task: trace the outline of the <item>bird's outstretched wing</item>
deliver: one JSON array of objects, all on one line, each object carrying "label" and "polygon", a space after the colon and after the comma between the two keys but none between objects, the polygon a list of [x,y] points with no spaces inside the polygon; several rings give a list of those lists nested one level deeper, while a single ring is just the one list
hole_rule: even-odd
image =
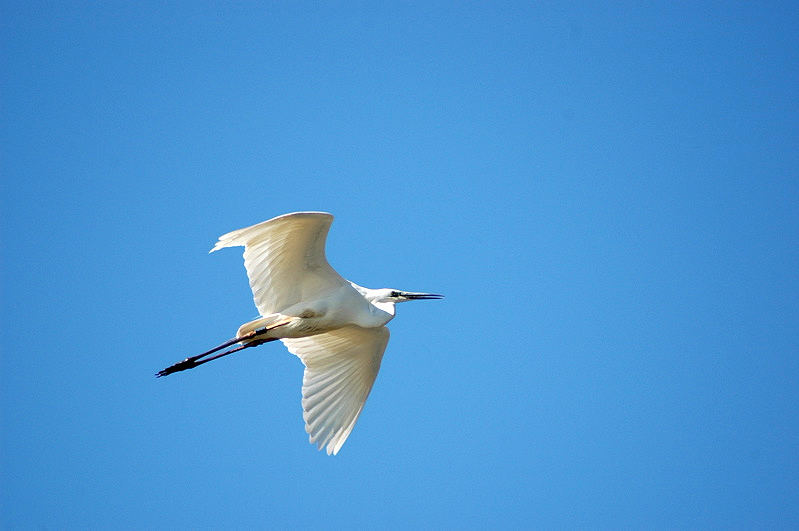
[{"label": "bird's outstretched wing", "polygon": [[211,252],[225,247],[244,246],[244,261],[255,303],[261,315],[277,313],[301,301],[313,300],[318,294],[341,285],[350,285],[328,263],[325,256],[325,242],[333,218],[331,214],[320,212],[297,212],[276,217],[258,224],[221,235]]},{"label": "bird's outstretched wing", "polygon": [[348,437],[357,420],[376,378],[389,337],[389,331],[386,327],[366,328],[355,326],[347,326],[330,332],[302,338],[281,339],[290,352],[298,356],[306,367],[304,374],[302,393],[303,416],[311,443],[321,449],[326,446],[327,454],[336,454]]}]

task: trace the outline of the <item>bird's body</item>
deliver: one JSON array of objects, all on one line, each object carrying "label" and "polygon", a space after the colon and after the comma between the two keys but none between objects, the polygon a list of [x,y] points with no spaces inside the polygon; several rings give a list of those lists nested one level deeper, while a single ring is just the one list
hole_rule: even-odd
[{"label": "bird's body", "polygon": [[294,304],[280,312],[263,316],[241,326],[237,333],[237,337],[241,337],[254,330],[265,326],[269,327],[277,323],[286,323],[270,331],[265,337],[280,339],[296,338],[329,331],[349,325],[355,325],[366,328],[373,328],[385,325],[394,317],[394,312],[381,309],[362,295],[354,285],[349,284],[337,287],[318,298]]},{"label": "bird's body", "polygon": [[[442,298],[433,294],[405,292],[396,290],[364,288],[344,279],[328,263],[325,256],[325,241],[333,216],[322,212],[299,212],[281,216],[221,236],[211,252],[226,247],[243,246],[245,265],[260,317],[241,326],[234,338],[207,352],[184,360],[157,373],[161,376],[188,369],[239,350],[280,339],[291,352],[299,357],[306,367],[303,382],[303,414],[311,442],[333,454],[337,453],[352,430],[375,380],[390,334],[385,326],[395,315],[394,304],[408,300]],[[238,347],[214,356],[208,355],[238,343]]]}]

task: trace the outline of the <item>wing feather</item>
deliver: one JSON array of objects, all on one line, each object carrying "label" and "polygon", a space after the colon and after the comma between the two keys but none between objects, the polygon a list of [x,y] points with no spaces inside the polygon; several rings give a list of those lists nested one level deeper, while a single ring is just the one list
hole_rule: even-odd
[{"label": "wing feather", "polygon": [[389,337],[389,332],[386,327],[366,328],[355,326],[347,326],[336,330],[308,337],[281,339],[290,352],[298,356],[306,367],[303,380],[303,415],[310,441],[320,449],[326,447],[327,454],[336,454],[351,433],[375,381]]},{"label": "wing feather", "polygon": [[244,262],[256,306],[262,316],[276,313],[302,301],[314,299],[326,291],[342,285],[350,285],[328,263],[325,254],[325,241],[333,219],[331,214],[320,212],[297,212],[276,217],[255,225],[227,233],[221,236],[211,252],[225,247],[244,246]]}]

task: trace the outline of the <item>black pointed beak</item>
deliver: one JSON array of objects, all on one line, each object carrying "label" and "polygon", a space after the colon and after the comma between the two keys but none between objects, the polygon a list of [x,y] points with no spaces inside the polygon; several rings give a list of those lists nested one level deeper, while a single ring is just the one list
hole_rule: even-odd
[{"label": "black pointed beak", "polygon": [[408,300],[430,300],[441,299],[445,297],[443,295],[427,293],[402,292],[402,297]]}]

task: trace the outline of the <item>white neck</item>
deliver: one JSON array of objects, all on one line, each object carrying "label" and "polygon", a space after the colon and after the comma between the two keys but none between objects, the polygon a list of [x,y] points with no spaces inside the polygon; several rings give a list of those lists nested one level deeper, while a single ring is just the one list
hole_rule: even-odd
[{"label": "white neck", "polygon": [[395,303],[390,301],[386,302],[382,302],[375,300],[378,296],[378,291],[360,286],[350,281],[351,286],[362,294],[365,299],[370,302],[369,309],[370,313],[374,319],[374,324],[371,326],[382,326],[389,322],[395,315]]}]

